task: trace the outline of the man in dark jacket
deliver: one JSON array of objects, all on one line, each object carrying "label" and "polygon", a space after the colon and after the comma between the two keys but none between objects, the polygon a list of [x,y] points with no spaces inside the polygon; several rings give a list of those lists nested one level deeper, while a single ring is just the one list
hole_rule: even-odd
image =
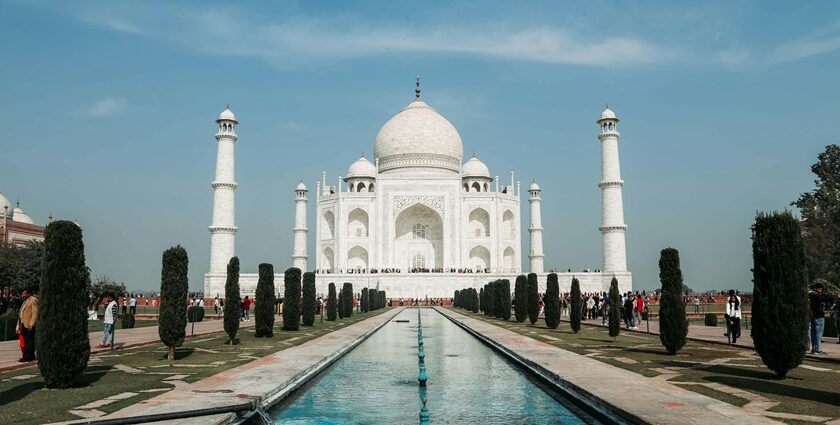
[{"label": "man in dark jacket", "polygon": [[812,286],[812,290],[809,293],[809,316],[811,325],[810,329],[811,345],[811,354],[824,355],[828,355],[821,350],[821,340],[825,324],[825,312],[823,303],[832,301],[832,296],[823,293],[824,287],[823,283],[817,282]]}]

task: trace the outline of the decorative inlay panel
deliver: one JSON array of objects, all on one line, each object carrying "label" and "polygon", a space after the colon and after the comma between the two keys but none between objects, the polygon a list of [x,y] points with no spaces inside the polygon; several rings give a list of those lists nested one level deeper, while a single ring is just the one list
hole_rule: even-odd
[{"label": "decorative inlay panel", "polygon": [[403,210],[415,204],[419,203],[429,207],[438,212],[443,217],[445,208],[444,203],[444,196],[440,195],[395,195],[393,198],[393,214],[396,216]]}]

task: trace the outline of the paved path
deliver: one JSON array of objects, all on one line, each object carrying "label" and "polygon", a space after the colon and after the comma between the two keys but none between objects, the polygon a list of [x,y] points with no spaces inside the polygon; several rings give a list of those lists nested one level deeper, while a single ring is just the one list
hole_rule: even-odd
[{"label": "paved path", "polygon": [[688,425],[725,424],[780,424],[775,421],[746,411],[737,407],[657,379],[644,377],[636,373],[615,367],[594,359],[571,352],[486,322],[459,314],[449,309],[437,309],[443,314],[449,316],[507,350],[531,366],[540,369],[563,386],[581,394],[595,404],[605,402],[614,406],[627,415],[655,424],[684,424]]},{"label": "paved path", "polygon": [[[140,402],[99,419],[112,419],[132,416],[165,413],[238,404],[252,400],[262,403],[268,398],[284,395],[298,385],[304,384],[309,378],[328,366],[382,325],[401,312],[404,308],[395,308],[314,339],[192,383],[181,386],[153,398]],[[234,416],[230,413],[166,421],[166,425],[197,425],[229,423]],[[72,421],[67,423],[81,424],[85,421]]]},{"label": "paved path", "polygon": [[[127,348],[160,342],[157,325],[139,328],[127,329],[117,329],[115,333],[116,345],[120,348]],[[17,361],[21,355],[18,340],[0,342],[0,372],[26,367],[35,366],[37,362],[21,363]],[[223,320],[207,320],[195,323],[195,336],[223,331]],[[94,348],[101,343],[103,332],[90,332],[91,353],[99,353],[111,350]],[[255,320],[240,323],[241,328],[254,326]],[[188,337],[192,332],[192,324],[188,323],[186,329]]]},{"label": "paved path", "polygon": [[[693,324],[689,326],[688,338],[694,340],[727,344],[727,338],[724,334],[725,328],[720,326],[716,327]],[[840,344],[837,344],[837,338],[831,337],[823,337],[821,347],[822,351],[827,352],[827,356],[807,354],[807,358],[815,360],[823,360],[840,362]],[[737,340],[736,346],[754,349],[753,341],[750,335],[750,331],[742,327],[742,337]],[[659,322],[652,319],[649,323],[651,334],[659,335]],[[648,322],[643,321],[638,325],[639,329],[636,332],[646,333]],[[593,320],[584,320],[583,323],[600,326],[602,322],[600,318]],[[626,329],[622,323],[622,332],[633,332]],[[564,321],[568,321],[568,318],[563,318]]]}]

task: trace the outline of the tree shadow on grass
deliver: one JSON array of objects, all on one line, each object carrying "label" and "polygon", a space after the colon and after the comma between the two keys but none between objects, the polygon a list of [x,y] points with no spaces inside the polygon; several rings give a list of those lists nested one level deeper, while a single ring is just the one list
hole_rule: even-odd
[{"label": "tree shadow on grass", "polygon": [[[180,360],[188,357],[196,350],[191,347],[179,347],[175,349],[175,360]],[[163,359],[167,359],[168,353],[164,351]]]},{"label": "tree shadow on grass", "polygon": [[4,391],[0,392],[0,406],[21,400],[33,392],[44,388],[44,383],[40,380],[35,382],[25,382],[10,388]]},{"label": "tree shadow on grass", "polygon": [[665,349],[658,349],[660,350],[649,348],[625,348],[624,350],[629,352],[649,354],[657,355],[662,356],[669,357],[673,358],[674,356],[669,354]]},{"label": "tree shadow on grass", "polygon": [[704,370],[710,372],[722,375],[735,376],[746,378],[774,381],[779,381],[778,376],[774,373],[768,370],[760,369],[751,369],[722,365],[718,365],[714,366],[709,366],[704,368]]},{"label": "tree shadow on grass", "polygon": [[777,395],[787,397],[794,399],[811,401],[826,404],[831,406],[840,407],[840,394],[833,392],[787,385],[777,382],[772,382],[762,379],[752,379],[739,377],[721,376],[711,376],[705,378],[706,380],[746,390]]}]

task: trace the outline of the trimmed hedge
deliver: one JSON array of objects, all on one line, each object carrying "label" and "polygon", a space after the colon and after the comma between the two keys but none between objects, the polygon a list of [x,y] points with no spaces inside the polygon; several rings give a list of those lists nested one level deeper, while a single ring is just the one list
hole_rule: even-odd
[{"label": "trimmed hedge", "polygon": [[529,273],[527,276],[527,308],[529,321],[533,325],[538,321],[539,307],[539,299],[537,275],[534,273]]},{"label": "trimmed hedge", "polygon": [[81,228],[73,222],[61,220],[51,223],[46,227],[39,302],[39,321],[36,326],[36,346],[38,358],[38,366],[47,388],[68,388],[82,384],[84,380],[84,371],[88,364],[90,353],[87,313],[89,269],[85,265],[84,247]]},{"label": "trimmed hedge", "polygon": [[312,272],[306,272],[303,274],[302,293],[302,302],[301,306],[302,312],[302,324],[305,326],[313,326],[315,319],[315,315],[317,307],[315,279],[315,274]]},{"label": "trimmed hedge", "polygon": [[550,273],[547,278],[547,285],[544,299],[545,305],[544,315],[545,319],[546,327],[550,329],[555,329],[559,326],[560,320],[560,314],[559,285],[558,278],[556,273]]},{"label": "trimmed hedge", "polygon": [[273,264],[263,263],[258,266],[259,275],[257,287],[255,293],[255,337],[272,337],[275,319],[275,301],[276,301]]},{"label": "trimmed hedge", "polygon": [[515,295],[514,300],[515,298],[515,318],[517,322],[524,322],[528,317],[528,307],[527,284],[527,277],[524,275],[518,275],[515,281],[515,287],[514,291]]},{"label": "trimmed hedge", "polygon": [[573,277],[570,292],[570,306],[569,311],[571,328],[574,333],[578,333],[580,331],[582,318],[582,303],[580,286],[578,278]]},{"label": "trimmed hedge", "polygon": [[337,311],[336,291],[335,284],[331,282],[328,287],[328,298],[326,307],[327,311],[327,321],[336,321]]},{"label": "trimmed hedge", "polygon": [[704,325],[707,326],[716,327],[718,324],[718,318],[716,314],[712,313],[706,313],[704,317]]},{"label": "trimmed hedge", "polygon": [[301,270],[295,267],[291,267],[284,272],[284,297],[283,320],[282,330],[295,331],[299,330],[301,313],[301,306],[300,302],[301,292]]},{"label": "trimmed hedge", "polygon": [[685,345],[688,331],[688,321],[686,315],[685,304],[682,297],[683,281],[678,250],[671,248],[662,249],[659,263],[662,292],[660,299],[659,324],[661,342],[669,354],[673,355]]},{"label": "trimmed hedge", "polygon": [[238,257],[235,256],[231,258],[227,267],[227,277],[225,287],[225,302],[223,310],[224,316],[223,324],[225,333],[228,335],[230,346],[235,343],[242,313],[239,280],[240,265]]}]

